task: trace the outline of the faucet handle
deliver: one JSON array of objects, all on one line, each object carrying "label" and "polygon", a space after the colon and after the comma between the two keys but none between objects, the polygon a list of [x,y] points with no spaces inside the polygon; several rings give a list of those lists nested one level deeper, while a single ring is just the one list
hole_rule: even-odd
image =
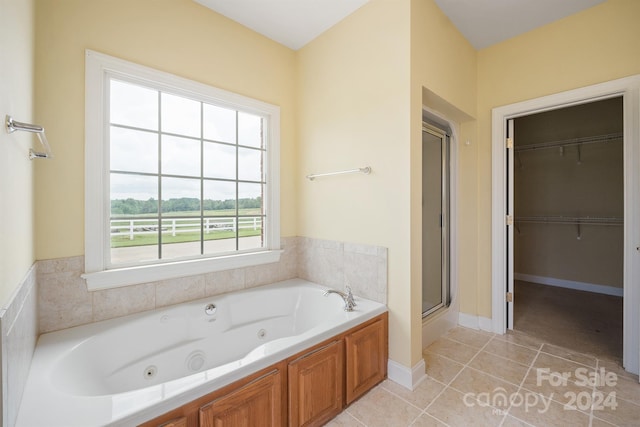
[{"label": "faucet handle", "polygon": [[350,286],[348,284],[346,287],[347,296],[346,297],[346,301],[347,305],[351,307],[351,308],[357,306]]}]

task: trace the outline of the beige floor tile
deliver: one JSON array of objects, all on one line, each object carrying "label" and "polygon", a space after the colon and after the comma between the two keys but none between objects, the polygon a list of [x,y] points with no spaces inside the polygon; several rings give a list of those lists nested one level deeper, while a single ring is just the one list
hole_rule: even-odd
[{"label": "beige floor tile", "polygon": [[514,328],[519,331],[538,338],[548,343],[567,348],[583,354],[604,355],[611,357],[622,357],[623,298],[619,297],[545,285],[515,281],[514,285],[515,289]]},{"label": "beige floor tile", "polygon": [[544,343],[542,340],[533,337],[522,333],[517,331],[509,331],[503,335],[495,335],[495,338],[530,348],[534,350],[539,350]]},{"label": "beige floor tile", "polygon": [[575,362],[545,353],[540,353],[532,365],[536,368],[548,369],[553,373],[557,373],[563,375],[569,375],[570,380],[579,380],[580,377],[595,372],[595,368],[591,368]]},{"label": "beige floor tile", "polygon": [[528,395],[525,392],[521,405],[514,402],[508,414],[535,426],[554,427],[566,427],[571,426],[582,427],[589,426],[589,415],[583,412],[576,410],[567,409],[562,405],[554,401],[538,399],[537,401],[532,398],[536,394]]},{"label": "beige floor tile", "polygon": [[428,414],[422,414],[410,427],[447,427],[447,425],[434,418]]},{"label": "beige floor tile", "polygon": [[[388,379],[328,423],[328,427],[370,427],[383,426],[396,427],[499,426],[504,427],[559,426],[600,427],[623,426],[640,426],[640,387],[637,376],[627,373],[616,360],[596,358],[541,341],[518,332],[501,335],[487,334],[459,327],[452,330],[425,350],[423,354],[428,376],[412,392]],[[592,375],[600,371],[616,374],[616,385],[599,386],[596,391],[605,397],[615,391],[615,400],[603,401],[592,395],[593,386],[576,384],[577,375]],[[582,402],[617,403],[615,408],[607,407],[594,410],[591,421],[589,417],[590,408],[567,408],[561,403],[566,402],[579,406],[572,395],[589,397]],[[546,368],[552,374],[568,373],[569,379],[565,385],[553,384],[546,376],[538,379],[538,370]],[[510,397],[512,404],[506,416],[501,400]],[[524,388],[518,389],[521,382]]]},{"label": "beige floor tile", "polygon": [[617,397],[628,401],[637,405],[640,405],[640,384],[636,381],[621,377],[615,377],[607,378],[606,373],[603,381],[611,381],[610,384],[616,383],[614,385],[610,385],[605,382],[602,386],[597,387],[597,391],[607,394],[615,392]]},{"label": "beige floor tile", "polygon": [[640,406],[634,404],[621,399],[615,399],[616,406],[614,407],[606,405],[606,401],[604,402],[606,406],[602,409],[596,410],[593,411],[594,416],[601,419],[618,426],[633,426],[637,427],[640,423]]},{"label": "beige floor tile", "polygon": [[615,425],[607,422],[598,418],[594,417],[592,421],[591,427],[615,427]]},{"label": "beige floor tile", "polygon": [[626,371],[622,366],[620,362],[606,359],[598,358],[598,366],[606,369],[606,371],[614,372],[619,378],[624,378],[629,379],[633,381],[638,382],[638,375],[636,375]]},{"label": "beige floor tile", "polygon": [[596,367],[596,363],[597,361],[595,357],[575,352],[565,348],[549,344],[543,344],[541,351],[546,353],[566,359],[591,367]]},{"label": "beige floor tile", "polygon": [[463,394],[448,387],[428,408],[426,412],[441,421],[452,427],[467,427],[480,426],[484,427],[499,426],[504,417],[502,414],[490,407],[482,406],[476,401],[471,399],[466,400]]},{"label": "beige floor tile", "polygon": [[326,424],[325,423],[325,427],[361,427],[366,426],[360,422],[348,413],[349,412],[344,411],[337,416]]},{"label": "beige floor tile", "polygon": [[468,363],[478,351],[478,349],[446,338],[440,338],[425,349],[425,351],[438,354],[461,363],[464,364]]},{"label": "beige floor tile", "polygon": [[537,353],[537,351],[527,347],[516,344],[515,343],[494,338],[484,349],[484,351],[501,356],[525,365],[530,365]]},{"label": "beige floor tile", "polygon": [[481,348],[492,338],[494,334],[482,331],[477,331],[472,329],[461,327],[457,327],[448,331],[444,336],[445,337],[465,344],[477,348]]},{"label": "beige floor tile", "polygon": [[482,351],[470,362],[469,366],[504,380],[515,385],[519,385],[524,378],[528,370],[527,366],[518,363],[484,351]]},{"label": "beige floor tile", "polygon": [[426,378],[420,382],[416,388],[412,391],[390,380],[386,380],[382,383],[382,387],[421,409],[425,409],[444,388],[444,385],[430,378]]},{"label": "beige floor tile", "polygon": [[426,352],[423,355],[426,366],[426,374],[432,378],[443,383],[448,384],[462,369],[464,365],[447,358],[441,356],[434,353]]},{"label": "beige floor tile", "polygon": [[378,386],[347,408],[348,413],[364,424],[369,427],[408,426],[421,414],[420,410],[380,386]]},{"label": "beige floor tile", "polygon": [[539,371],[534,367],[529,372],[523,384],[523,390],[540,394],[546,398],[550,398],[559,403],[564,404],[570,403],[571,401],[575,402],[577,396],[581,394],[585,394],[589,396],[588,401],[591,402],[591,395],[593,391],[593,385],[589,386],[583,383],[577,383],[573,380],[565,379],[557,375],[552,375],[551,372],[547,373]]},{"label": "beige floor tile", "polygon": [[488,398],[482,402],[488,402],[495,408],[506,411],[509,409],[509,397],[518,391],[518,386],[511,384],[482,372],[466,366],[462,371],[449,386],[464,394],[471,393],[476,396],[488,393]]},{"label": "beige floor tile", "polygon": [[531,424],[527,423],[524,421],[516,418],[510,415],[507,415],[501,427],[531,427]]}]

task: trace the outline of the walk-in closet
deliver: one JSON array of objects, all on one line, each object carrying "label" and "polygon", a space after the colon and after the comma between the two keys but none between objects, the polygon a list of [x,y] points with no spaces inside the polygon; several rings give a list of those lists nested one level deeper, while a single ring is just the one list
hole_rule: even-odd
[{"label": "walk-in closet", "polygon": [[624,179],[623,162],[623,101],[618,97],[515,118],[514,122],[513,193],[514,218],[513,247],[514,286],[513,329],[525,332],[561,346],[585,353],[597,353],[616,359],[622,359]]}]

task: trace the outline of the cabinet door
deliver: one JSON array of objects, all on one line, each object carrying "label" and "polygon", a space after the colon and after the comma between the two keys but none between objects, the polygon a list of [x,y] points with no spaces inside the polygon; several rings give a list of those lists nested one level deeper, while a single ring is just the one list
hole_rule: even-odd
[{"label": "cabinet door", "polygon": [[262,426],[278,427],[282,425],[282,381],[280,371],[276,370],[200,408],[200,427],[249,427]]},{"label": "cabinet door", "polygon": [[361,329],[350,334],[345,337],[346,353],[346,403],[349,404],[362,395],[375,385],[383,380],[386,375],[387,353],[387,343],[386,324],[382,319],[377,321]]},{"label": "cabinet door", "polygon": [[344,357],[343,342],[339,340],[312,352],[290,363],[288,368],[289,422],[289,427],[320,426],[340,413],[343,407],[343,387]]},{"label": "cabinet door", "polygon": [[185,417],[180,417],[182,418],[175,419],[167,422],[161,425],[160,427],[187,427],[187,418]]}]

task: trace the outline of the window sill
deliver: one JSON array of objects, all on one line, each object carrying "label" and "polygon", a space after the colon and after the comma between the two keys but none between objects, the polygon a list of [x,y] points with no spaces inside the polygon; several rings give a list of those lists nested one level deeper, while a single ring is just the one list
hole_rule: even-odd
[{"label": "window sill", "polygon": [[223,257],[183,261],[161,264],[149,265],[115,269],[83,274],[82,278],[86,280],[88,291],[95,291],[163,280],[208,273],[212,272],[272,263],[279,261],[282,250],[269,250],[269,251],[232,255]]}]

